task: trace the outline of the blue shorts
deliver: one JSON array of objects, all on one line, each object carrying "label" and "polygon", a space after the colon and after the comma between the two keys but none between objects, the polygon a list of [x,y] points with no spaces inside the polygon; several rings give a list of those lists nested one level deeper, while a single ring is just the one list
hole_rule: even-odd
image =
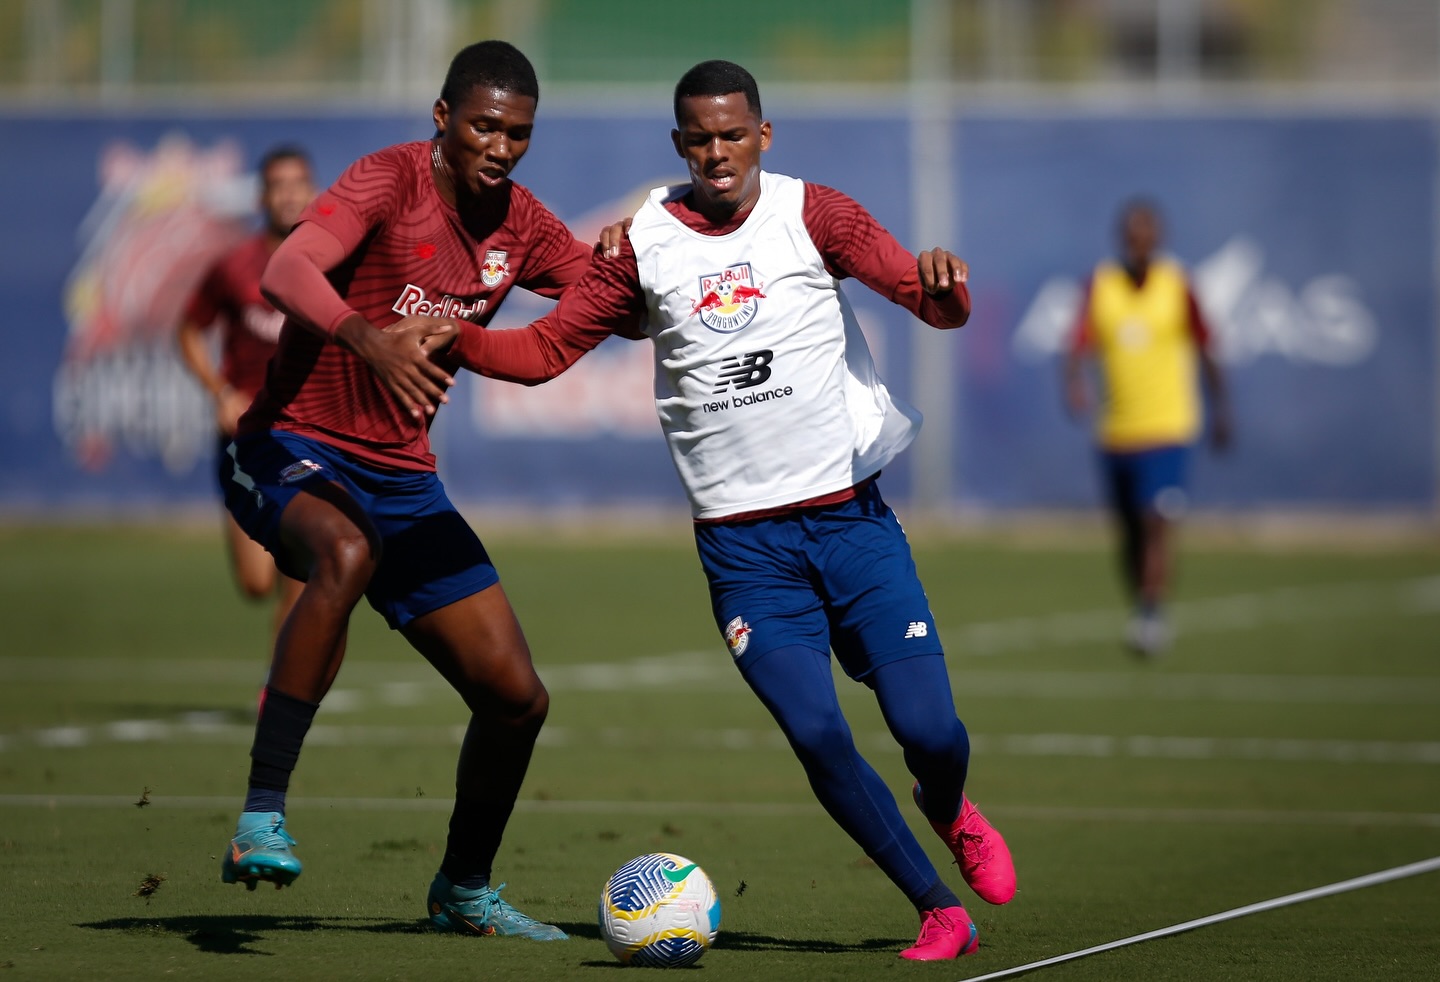
[{"label": "blue shorts", "polygon": [[1181,518],[1187,507],[1186,474],[1190,449],[1188,445],[1173,445],[1131,452],[1101,451],[1101,464],[1111,505],[1121,514],[1133,516],[1152,511],[1170,520]]},{"label": "blue shorts", "polygon": [[229,444],[218,465],[227,507],[243,530],[271,553],[282,572],[303,581],[307,573],[292,564],[280,540],[280,518],[289,502],[316,481],[332,482],[343,488],[369,518],[381,540],[381,560],[366,592],[367,599],[393,629],[403,627],[414,619],[494,585],[500,579],[482,543],[451,503],[435,472],[385,470],[361,463],[333,446],[283,431],[274,430],[241,438]]},{"label": "blue shorts", "polygon": [[943,654],[932,615],[902,527],[872,481],[849,502],[776,517],[732,523],[695,525],[697,548],[709,583],[714,616],[731,652],[742,670],[772,650],[797,645],[834,653],[849,678],[862,680],[879,665],[918,655]]}]

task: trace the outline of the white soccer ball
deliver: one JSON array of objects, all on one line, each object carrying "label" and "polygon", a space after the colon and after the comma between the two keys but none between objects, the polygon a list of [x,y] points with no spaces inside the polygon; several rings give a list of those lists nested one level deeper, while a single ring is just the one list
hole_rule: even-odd
[{"label": "white soccer ball", "polygon": [[640,856],[622,865],[606,882],[599,904],[599,928],[611,952],[625,965],[664,968],[684,967],[695,963],[715,940],[722,910],[713,883],[701,868],[684,857],[664,852]]}]

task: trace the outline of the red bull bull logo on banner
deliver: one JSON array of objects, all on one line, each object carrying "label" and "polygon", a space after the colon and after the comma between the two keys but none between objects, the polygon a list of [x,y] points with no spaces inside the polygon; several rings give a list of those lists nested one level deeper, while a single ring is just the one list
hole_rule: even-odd
[{"label": "red bull bull logo on banner", "polygon": [[750,324],[758,312],[758,299],[765,299],[765,294],[754,282],[750,264],[743,261],[718,272],[705,274],[699,277],[699,299],[693,302],[691,316],[698,315],[705,326],[715,332],[725,334],[737,332]]}]

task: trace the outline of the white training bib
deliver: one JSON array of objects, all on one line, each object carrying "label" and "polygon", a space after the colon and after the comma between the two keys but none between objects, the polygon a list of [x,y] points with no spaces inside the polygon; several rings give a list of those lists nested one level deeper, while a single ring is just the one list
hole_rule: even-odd
[{"label": "white training bib", "polygon": [[803,220],[804,182],[762,171],[760,199],[739,228],[724,236],[708,236],[690,229],[664,208],[664,203],[689,192],[689,185],[655,189],[635,216],[629,234],[649,309],[645,333],[654,341],[656,408],[673,460],[697,518],[711,519],[786,505],[847,488],[875,474],[910,443],[921,424],[918,411],[891,396],[878,374],[854,314],[810,237]]}]

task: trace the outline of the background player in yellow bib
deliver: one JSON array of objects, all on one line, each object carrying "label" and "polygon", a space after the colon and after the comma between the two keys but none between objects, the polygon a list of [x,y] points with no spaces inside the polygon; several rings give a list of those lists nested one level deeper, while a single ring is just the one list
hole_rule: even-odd
[{"label": "background player in yellow bib", "polygon": [[[1187,507],[1186,473],[1189,450],[1204,429],[1204,410],[1200,387],[1202,379],[1209,404],[1209,435],[1216,451],[1229,445],[1231,426],[1223,375],[1213,353],[1210,334],[1183,267],[1173,259],[1157,254],[1163,234],[1158,207],[1144,199],[1125,204],[1118,222],[1120,261],[1107,259],[1095,267],[1064,364],[1065,395],[1069,411],[1079,418],[1094,415],[1105,489],[1119,529],[1122,573],[1134,612],[1126,637],[1132,649],[1153,657],[1167,647],[1171,636],[1162,611],[1169,581],[1172,529]],[[1085,367],[1094,360],[1100,398],[1095,409]]]}]

